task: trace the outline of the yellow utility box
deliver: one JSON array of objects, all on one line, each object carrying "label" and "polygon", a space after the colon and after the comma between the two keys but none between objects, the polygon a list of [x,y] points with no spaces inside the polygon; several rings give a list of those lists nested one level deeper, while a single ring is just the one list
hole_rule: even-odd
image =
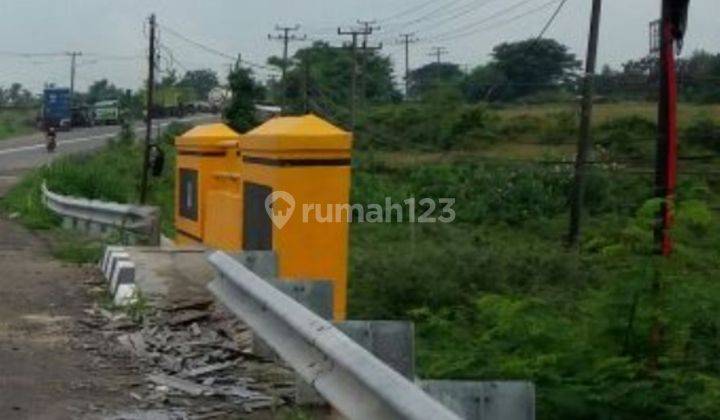
[{"label": "yellow utility box", "polygon": [[313,115],[308,116],[275,118],[244,135],[240,142],[241,177],[242,181],[241,193],[243,197],[242,242],[244,250],[274,250],[278,257],[280,277],[289,280],[330,280],[333,285],[333,310],[336,321],[346,318],[349,226],[348,213],[351,176],[351,157],[352,135]]},{"label": "yellow utility box", "polygon": [[275,118],[242,136],[221,124],[199,126],[176,140],[178,150],[176,223],[177,239],[180,244],[202,243],[212,248],[228,251],[273,251],[277,254],[279,277],[288,280],[328,280],[332,282],[334,319],[341,320],[346,318],[351,164],[352,135],[313,115],[299,117]]},{"label": "yellow utility box", "polygon": [[[181,244],[191,244],[206,243],[206,235],[215,233],[206,231],[207,222],[216,210],[216,198],[210,196],[217,193],[228,181],[220,175],[237,173],[238,168],[234,167],[237,161],[237,149],[240,135],[222,123],[195,127],[176,140],[177,153],[175,223],[177,234],[176,241]],[[239,241],[235,245],[239,247]],[[231,177],[229,182],[233,182]]]}]

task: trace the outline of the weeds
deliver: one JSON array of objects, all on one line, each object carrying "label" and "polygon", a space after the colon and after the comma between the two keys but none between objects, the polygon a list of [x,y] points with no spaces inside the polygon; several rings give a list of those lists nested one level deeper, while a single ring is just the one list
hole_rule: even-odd
[{"label": "weeds", "polygon": [[102,256],[103,250],[106,245],[103,241],[89,238],[70,232],[58,229],[54,231],[51,240],[51,250],[53,257],[65,262],[80,264],[86,264],[98,262]]}]

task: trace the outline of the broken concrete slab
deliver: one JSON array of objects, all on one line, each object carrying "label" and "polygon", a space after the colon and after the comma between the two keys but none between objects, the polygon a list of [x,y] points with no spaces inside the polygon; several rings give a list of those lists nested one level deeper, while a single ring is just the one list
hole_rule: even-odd
[{"label": "broken concrete slab", "polygon": [[214,395],[213,388],[197,384],[193,382],[164,374],[152,374],[147,377],[149,381],[161,386],[163,386],[183,392],[193,396]]}]

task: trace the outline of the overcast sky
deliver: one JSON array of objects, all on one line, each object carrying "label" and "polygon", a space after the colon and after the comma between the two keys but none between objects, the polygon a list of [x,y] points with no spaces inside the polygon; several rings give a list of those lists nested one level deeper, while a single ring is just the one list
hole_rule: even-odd
[{"label": "overcast sky", "polygon": [[[559,4],[559,0],[267,0],[259,1],[237,0],[4,0],[0,3],[0,87],[18,81],[38,92],[46,82],[69,85],[69,58],[61,56],[18,57],[9,53],[56,53],[74,50],[85,53],[79,60],[77,79],[78,89],[84,89],[94,80],[105,78],[122,87],[137,88],[143,80],[146,67],[142,57],[148,47],[143,25],[149,14],[155,12],[161,24],[189,38],[232,56],[239,53],[252,62],[264,63],[268,56],[280,54],[282,44],[266,39],[275,25],[302,25],[301,32],[314,39],[326,39],[339,46],[341,40],[335,33],[338,25],[347,26],[358,20],[378,19],[382,28],[370,39],[384,42],[384,53],[392,56],[397,72],[403,72],[403,48],[393,42],[401,32],[416,32],[421,42],[412,46],[411,66],[423,65],[432,59],[427,55],[432,46],[445,46],[450,53],[443,58],[469,67],[488,61],[493,46],[501,42],[525,39],[537,35]],[[659,0],[605,0],[601,35],[600,63],[615,65],[648,53],[648,22],[659,15]],[[591,0],[569,0],[546,36],[558,39],[580,57],[585,54]],[[720,25],[717,0],[692,0],[689,30],[684,55],[699,48],[717,52],[720,45]],[[160,28],[161,43],[175,56],[177,70],[210,67],[225,75],[230,60],[195,47]],[[267,71],[259,70],[260,78],[267,78]],[[291,51],[306,44],[294,43]]]}]

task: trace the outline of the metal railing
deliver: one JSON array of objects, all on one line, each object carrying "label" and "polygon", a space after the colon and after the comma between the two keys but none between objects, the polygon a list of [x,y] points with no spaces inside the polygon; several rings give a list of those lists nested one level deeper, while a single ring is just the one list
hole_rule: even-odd
[{"label": "metal railing", "polygon": [[458,419],[455,414],[425,393],[417,386],[379,360],[332,325],[274,287],[227,254],[217,251],[208,258],[219,276],[209,286],[210,290],[225,306],[242,320],[309,384],[343,415],[351,419],[431,419],[435,420]]},{"label": "metal railing", "polygon": [[83,230],[87,233],[101,235],[115,231],[128,238],[130,242],[144,242],[150,245],[159,245],[160,241],[159,216],[159,209],[155,207],[139,206],[90,200],[82,198],[68,197],[50,191],[44,182],[42,188],[42,197],[46,207],[63,219],[64,228]]}]

